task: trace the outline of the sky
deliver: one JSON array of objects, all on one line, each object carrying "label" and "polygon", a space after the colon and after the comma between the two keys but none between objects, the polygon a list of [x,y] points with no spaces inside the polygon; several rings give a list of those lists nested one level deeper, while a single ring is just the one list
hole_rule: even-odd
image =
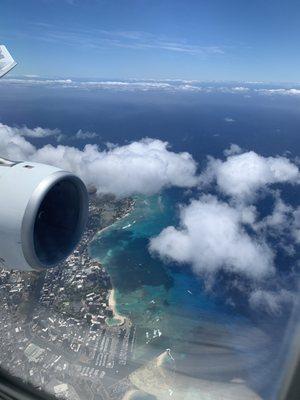
[{"label": "sky", "polygon": [[170,0],[1,0],[0,41],[10,49],[19,64],[13,74],[24,75],[36,75],[46,77],[124,79],[191,79],[207,81],[251,81],[300,82],[300,59],[299,47],[300,27],[299,21],[300,7],[299,1],[259,0],[248,1],[244,0],[192,0],[186,1]]}]

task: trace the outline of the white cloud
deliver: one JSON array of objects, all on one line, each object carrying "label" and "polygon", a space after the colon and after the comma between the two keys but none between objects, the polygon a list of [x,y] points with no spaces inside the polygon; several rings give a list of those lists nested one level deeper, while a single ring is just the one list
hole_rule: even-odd
[{"label": "white cloud", "polygon": [[271,234],[274,230],[276,235],[280,234],[287,229],[290,229],[293,223],[294,218],[293,217],[294,210],[291,206],[286,204],[280,197],[279,193],[275,193],[275,202],[273,210],[271,214],[267,216],[262,220],[255,225],[254,226],[256,230],[260,230],[267,231]]},{"label": "white cloud", "polygon": [[77,87],[76,83],[74,82],[70,79],[55,79],[33,78],[33,77],[29,79],[24,76],[24,78],[6,78],[1,80],[0,83],[2,85],[10,84],[11,85],[19,85],[31,87],[32,86],[39,86],[60,87]]},{"label": "white cloud", "polygon": [[75,138],[81,140],[92,139],[98,137],[97,133],[93,132],[88,132],[82,131],[81,129],[77,131],[75,135]]},{"label": "white cloud", "polygon": [[16,129],[0,123],[0,156],[6,158],[13,160],[19,160],[26,159],[30,156],[36,151],[35,147],[22,136],[17,133]]},{"label": "white cloud", "polygon": [[295,209],[293,213],[294,221],[292,227],[292,233],[296,242],[296,243],[300,245],[300,205],[296,210]]},{"label": "white cloud", "polygon": [[[111,81],[109,80],[93,80],[89,81],[77,79],[52,79],[35,75],[24,75],[13,77],[6,77],[0,81],[0,86],[5,85],[23,86],[27,87],[36,86],[41,86],[49,88],[53,88],[87,90],[101,90],[135,92],[142,91],[185,92],[218,93],[247,97],[256,96],[291,96],[296,97],[300,95],[300,88],[288,88],[284,87],[278,88],[253,87],[252,84],[263,84],[263,82],[253,83],[248,86],[225,85],[221,82],[210,85],[206,82],[198,80],[174,79],[140,79],[118,80]],[[216,55],[219,52],[213,47],[203,50],[203,55],[206,51]],[[176,47],[169,43],[171,50],[179,52],[182,51],[180,46]],[[236,121],[229,116],[224,118],[224,122],[233,123]],[[187,46],[185,51],[189,53],[194,53],[194,49]],[[242,85],[248,82],[241,82]],[[202,50],[198,49],[201,54]]]},{"label": "white cloud", "polygon": [[[152,253],[157,254],[164,260],[168,260],[183,264],[191,264],[194,271],[210,280],[217,272],[222,270],[235,273],[237,282],[244,282],[238,277],[247,276],[247,290],[251,307],[260,307],[271,313],[279,312],[289,294],[265,290],[263,283],[273,276],[276,281],[274,260],[275,254],[267,243],[268,235],[281,239],[287,232],[300,245],[300,207],[296,210],[284,203],[277,192],[273,212],[259,222],[256,206],[249,204],[258,190],[266,188],[273,183],[299,183],[299,171],[297,166],[284,157],[263,157],[253,152],[242,152],[241,148],[233,144],[226,151],[227,159],[224,161],[210,158],[207,170],[200,175],[203,183],[217,182],[218,190],[230,196],[229,204],[219,200],[214,196],[202,196],[188,205],[181,208],[179,227],[169,226],[156,237],[151,239],[149,248]],[[87,145],[83,150],[73,147],[61,145],[57,146],[47,145],[38,149],[29,142],[25,137],[43,137],[61,135],[61,131],[39,128],[14,128],[0,123],[0,156],[15,160],[29,160],[51,164],[74,172],[81,176],[87,184],[95,186],[99,193],[112,193],[118,196],[126,196],[138,193],[149,194],[158,192],[163,188],[173,186],[188,188],[198,186],[197,165],[189,153],[174,153],[165,142],[155,139],[145,139],[122,146],[107,144],[103,150],[94,145]],[[75,136],[94,137],[94,133],[79,130]],[[259,280],[260,289],[256,289]]]},{"label": "white cloud", "polygon": [[[292,296],[288,291],[280,290],[280,285],[286,284],[293,271],[286,271],[284,279],[277,274],[275,262],[277,254],[283,250],[289,257],[295,257],[298,243],[300,245],[300,206],[296,209],[282,200],[280,191],[268,186],[274,183],[283,183],[300,184],[298,167],[285,157],[264,157],[252,152],[243,152],[238,145],[232,145],[224,152],[228,159],[224,161],[210,157],[207,168],[200,176],[201,185],[216,182],[218,191],[229,196],[227,203],[216,196],[202,196],[188,205],[181,208],[179,227],[169,226],[150,241],[149,249],[152,254],[157,255],[164,261],[191,265],[195,273],[203,277],[207,287],[211,287],[217,271],[235,272],[237,277],[228,284],[248,296],[251,308],[259,307],[267,313],[279,313]],[[252,202],[257,200],[256,194],[260,190],[264,190],[273,195],[275,201],[272,213],[260,219],[259,205],[255,206]],[[272,291],[264,289],[271,286],[278,289]],[[245,285],[245,277],[248,278]]]},{"label": "white cloud", "polygon": [[294,209],[291,205],[287,204],[281,199],[279,191],[274,193],[273,193],[275,200],[274,206],[272,212],[261,220],[254,219],[251,225],[258,235],[275,239],[277,244],[277,248],[280,248],[285,251],[288,256],[294,256],[296,253],[296,248],[297,244],[300,244],[300,211],[298,217],[298,209]]},{"label": "white cloud", "polygon": [[35,86],[42,86],[52,88],[77,89],[88,90],[99,90],[122,91],[130,92],[141,91],[178,91],[182,90],[189,91],[201,90],[201,88],[194,86],[178,83],[180,82],[169,83],[165,81],[146,80],[114,81],[85,81],[66,79],[35,79],[13,78],[7,78],[0,81],[0,85],[19,85],[28,87]]},{"label": "white cloud", "polygon": [[238,93],[244,92],[248,92],[250,89],[248,87],[240,86],[236,86],[238,87],[233,87],[230,89],[234,92],[240,92]]},{"label": "white cloud", "polygon": [[[32,138],[43,138],[51,136],[59,136],[61,133],[59,129],[52,129],[37,127],[32,129],[25,126],[21,127],[9,127],[9,129],[13,134]],[[7,130],[8,127],[0,123],[0,130]]]},{"label": "white cloud", "polygon": [[189,205],[181,208],[179,229],[171,225],[163,230],[158,236],[151,239],[150,246],[150,251],[159,255],[162,259],[174,261],[180,263],[188,263],[192,265],[194,271],[199,274],[213,274],[222,269],[244,275],[250,278],[259,279],[271,275],[274,271],[273,259],[275,255],[262,239],[250,237],[244,228],[244,224],[250,219],[253,223],[253,215],[250,210],[245,214],[238,209],[230,206],[226,203],[219,201],[213,196],[203,196],[198,200],[193,200]]},{"label": "white cloud", "polygon": [[242,153],[242,151],[241,147],[236,144],[231,144],[229,148],[224,150],[224,155],[228,157],[229,156]]},{"label": "white cloud", "polygon": [[38,149],[31,144],[13,128],[2,124],[0,128],[0,156],[15,160],[29,160],[46,163],[57,166],[76,173],[89,185],[95,186],[100,193],[112,193],[118,196],[125,196],[137,193],[150,194],[157,192],[166,187],[175,186],[188,188],[197,185],[198,179],[196,175],[197,164],[189,153],[174,153],[168,147],[168,143],[153,139],[145,139],[122,146],[110,146],[104,150],[100,150],[96,145],[86,145],[82,151],[74,147],[60,145],[56,147],[50,144]]},{"label": "white cloud", "polygon": [[276,315],[281,313],[284,305],[292,303],[295,299],[295,294],[289,291],[284,289],[269,291],[270,290],[257,289],[250,294],[249,301],[251,308],[261,311],[266,312],[272,315]]},{"label": "white cloud", "polygon": [[39,78],[40,76],[36,74],[25,74],[24,77],[27,78]]},{"label": "white cloud", "polygon": [[258,190],[263,189],[272,184],[279,183],[299,183],[300,175],[298,167],[285,157],[263,157],[252,151],[230,156],[224,161],[210,157],[207,169],[201,176],[203,184],[207,184],[213,181],[217,183],[219,190],[224,193],[233,197],[249,201],[254,197]]},{"label": "white cloud", "polygon": [[261,89],[256,89],[254,90],[260,94],[271,95],[282,95],[295,96],[299,96],[300,94],[300,89],[292,88],[279,88],[273,89],[259,88]]},{"label": "white cloud", "polygon": [[225,122],[231,123],[235,122],[235,119],[234,119],[230,117],[226,117],[224,118]]}]

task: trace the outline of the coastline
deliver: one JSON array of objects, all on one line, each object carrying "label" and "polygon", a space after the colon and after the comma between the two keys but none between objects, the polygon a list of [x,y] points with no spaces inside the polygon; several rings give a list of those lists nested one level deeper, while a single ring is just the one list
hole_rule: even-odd
[{"label": "coastline", "polygon": [[99,235],[106,230],[107,230],[112,226],[114,226],[112,225],[116,222],[113,222],[112,224],[105,226],[107,227],[102,228],[98,231],[96,232],[95,237]]},{"label": "coastline", "polygon": [[[117,309],[117,305],[115,297],[115,289],[111,283],[112,289],[109,290],[108,301],[108,307],[112,310],[113,316],[105,318],[105,323],[110,327],[123,325],[126,321],[131,325],[131,321],[127,318],[119,313]],[[96,231],[92,237],[90,241],[89,245],[104,232],[112,227],[123,219],[129,216],[133,210],[135,205],[135,201],[136,200],[132,199],[129,208],[127,208],[124,214],[116,218],[113,222],[106,226]],[[102,266],[104,267],[111,282],[110,276],[105,267],[100,259],[94,258],[95,260],[99,261]]]},{"label": "coastline", "polygon": [[130,209],[126,210],[125,214],[120,217],[117,217],[113,222],[97,231],[96,232],[92,240],[93,240],[98,237],[105,231],[111,228],[117,223],[121,221],[123,219],[129,216],[132,211],[133,211],[135,203],[135,200],[133,200],[130,206]]},{"label": "coastline", "polygon": [[133,400],[133,396],[134,396],[140,393],[138,390],[134,389],[130,390],[130,391],[125,393],[124,398],[123,396],[122,400]]},{"label": "coastline", "polygon": [[109,307],[112,311],[113,313],[113,317],[109,318],[105,318],[107,319],[105,321],[107,325],[112,326],[120,326],[124,324],[127,318],[120,314],[119,313],[117,309],[117,305],[115,297],[115,290],[113,287],[110,291],[108,303]]}]

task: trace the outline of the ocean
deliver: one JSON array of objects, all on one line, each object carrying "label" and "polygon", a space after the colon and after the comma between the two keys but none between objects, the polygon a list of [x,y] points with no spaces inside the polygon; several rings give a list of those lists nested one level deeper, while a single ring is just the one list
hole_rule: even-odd
[{"label": "ocean", "polygon": [[[100,260],[109,273],[114,288],[118,312],[131,320],[137,329],[136,340],[132,362],[142,366],[167,349],[171,350],[176,363],[173,370],[190,377],[221,381],[230,381],[238,378],[244,380],[257,391],[265,392],[266,378],[265,365],[276,364],[273,338],[264,331],[244,313],[240,312],[209,291],[204,290],[204,285],[200,278],[196,277],[188,266],[180,266],[172,264],[166,264],[150,255],[148,248],[150,238],[156,235],[165,227],[176,223],[178,218],[178,204],[188,201],[180,191],[170,190],[158,195],[147,197],[137,196],[134,209],[129,215],[115,223],[96,237],[90,248],[91,255]],[[268,375],[274,372],[269,370]]]}]

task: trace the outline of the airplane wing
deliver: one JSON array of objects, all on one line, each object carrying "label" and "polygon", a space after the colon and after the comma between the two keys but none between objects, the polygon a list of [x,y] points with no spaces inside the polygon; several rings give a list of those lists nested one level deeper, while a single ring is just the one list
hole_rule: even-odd
[{"label": "airplane wing", "polygon": [[17,64],[12,57],[7,49],[4,45],[0,45],[0,78],[2,77],[7,73],[14,67],[17,65]]}]

